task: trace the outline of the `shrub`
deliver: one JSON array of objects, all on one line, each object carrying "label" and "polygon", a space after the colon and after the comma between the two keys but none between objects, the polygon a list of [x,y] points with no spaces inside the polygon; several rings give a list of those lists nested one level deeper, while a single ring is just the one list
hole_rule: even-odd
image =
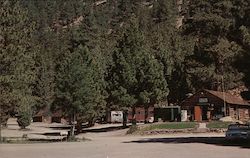
[{"label": "shrub", "polygon": [[127,134],[131,134],[135,133],[138,129],[138,126],[136,125],[132,125],[127,132]]},{"label": "shrub", "polygon": [[26,127],[30,125],[32,116],[32,112],[31,111],[27,109],[28,110],[21,110],[19,111],[19,115],[17,119],[17,122],[19,126],[21,129],[25,129]]}]

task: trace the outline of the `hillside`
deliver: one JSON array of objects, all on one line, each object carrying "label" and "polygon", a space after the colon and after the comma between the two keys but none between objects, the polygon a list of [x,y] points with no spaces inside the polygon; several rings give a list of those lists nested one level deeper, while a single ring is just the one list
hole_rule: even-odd
[{"label": "hillside", "polygon": [[0,52],[0,87],[1,95],[0,100],[1,116],[7,118],[14,113],[19,115],[19,124],[24,127],[30,123],[29,118],[36,113],[39,108],[48,106],[53,110],[62,110],[62,114],[76,120],[80,123],[86,121],[91,124],[111,109],[119,109],[123,110],[140,105],[147,107],[167,100],[169,103],[178,104],[185,98],[187,93],[193,93],[201,89],[222,90],[230,90],[242,86],[248,87],[250,83],[249,69],[250,63],[250,21],[249,12],[250,0],[195,0],[189,1],[183,0],[100,0],[96,1],[90,0],[73,0],[69,1],[53,0],[0,0]]}]

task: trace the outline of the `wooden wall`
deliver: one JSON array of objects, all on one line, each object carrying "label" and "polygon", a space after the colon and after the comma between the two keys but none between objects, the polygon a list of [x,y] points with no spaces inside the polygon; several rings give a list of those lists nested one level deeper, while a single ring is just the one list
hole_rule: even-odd
[{"label": "wooden wall", "polygon": [[[138,107],[135,109],[135,113],[136,121],[139,122],[144,122],[145,118],[145,109],[142,107]],[[149,117],[154,117],[154,107],[149,107],[148,110],[148,114],[147,121],[151,118]],[[131,122],[133,118],[131,117],[133,117],[132,114],[132,110],[131,108],[128,112],[128,120]]]},{"label": "wooden wall", "polygon": [[[188,113],[192,119],[194,116],[194,108],[195,106],[199,106],[199,98],[208,98],[208,100],[209,104],[213,104],[213,106],[212,117],[216,115],[217,114],[223,114],[222,110],[221,110],[224,106],[223,100],[217,97],[206,91],[200,91],[184,101],[183,101],[181,105],[182,109],[188,110]],[[250,119],[250,106],[238,105],[227,104],[227,114],[235,119],[245,121]],[[205,105],[200,105],[203,106],[207,106]]]}]

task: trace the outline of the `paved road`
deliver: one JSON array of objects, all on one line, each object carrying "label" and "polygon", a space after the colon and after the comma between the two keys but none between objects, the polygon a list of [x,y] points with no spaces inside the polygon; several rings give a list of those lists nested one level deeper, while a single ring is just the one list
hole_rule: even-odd
[{"label": "paved road", "polygon": [[228,158],[249,158],[250,152],[250,148],[245,148],[241,146],[224,146],[222,135],[201,134],[197,135],[192,134],[178,135],[173,135],[149,136],[145,137],[141,136],[124,136],[121,134],[125,131],[118,131],[120,132],[89,133],[83,136],[93,139],[90,141],[75,143],[60,143],[38,144],[25,144],[21,145],[5,144],[0,145],[0,158],[75,158],[169,158]]}]

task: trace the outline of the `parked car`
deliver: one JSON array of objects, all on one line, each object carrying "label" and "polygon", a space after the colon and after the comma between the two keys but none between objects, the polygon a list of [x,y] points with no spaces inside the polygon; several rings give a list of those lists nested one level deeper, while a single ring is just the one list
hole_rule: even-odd
[{"label": "parked car", "polygon": [[228,126],[228,130],[226,132],[226,139],[229,140],[250,140],[250,125],[248,124],[232,124]]}]

